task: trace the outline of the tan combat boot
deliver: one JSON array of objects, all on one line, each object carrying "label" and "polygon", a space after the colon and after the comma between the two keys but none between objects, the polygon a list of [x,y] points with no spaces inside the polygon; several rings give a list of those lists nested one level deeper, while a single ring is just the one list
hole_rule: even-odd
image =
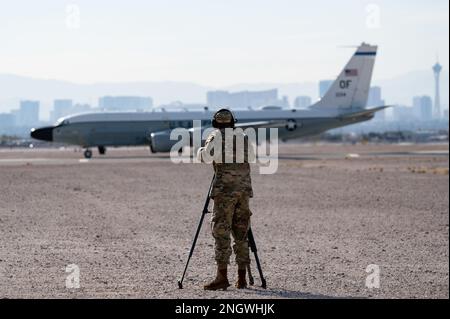
[{"label": "tan combat boot", "polygon": [[204,290],[221,290],[219,289],[225,290],[230,286],[227,275],[227,265],[219,265],[217,271],[216,279],[210,283],[204,286]]},{"label": "tan combat boot", "polygon": [[246,273],[246,268],[244,267],[239,267],[238,272],[238,280],[235,285],[235,287],[239,289],[243,289],[247,288]]}]

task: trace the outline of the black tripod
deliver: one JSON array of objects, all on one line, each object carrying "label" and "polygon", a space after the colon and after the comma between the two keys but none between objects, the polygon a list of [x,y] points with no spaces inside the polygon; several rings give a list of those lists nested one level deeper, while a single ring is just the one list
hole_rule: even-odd
[{"label": "black tripod", "polygon": [[[208,209],[210,201],[213,186],[215,178],[215,174],[210,185],[208,193],[204,206],[200,220],[189,254],[188,259],[186,263],[182,277],[178,282],[179,289],[183,289],[183,283],[187,270],[190,260],[193,254],[202,225],[205,217],[209,213]],[[251,226],[248,231],[248,238],[249,246],[251,250],[254,254],[257,266],[261,281],[261,287],[266,289],[266,281],[263,274],[259,258],[257,253],[257,249],[253,234]],[[252,275],[250,265],[248,265],[249,282],[252,286],[254,283],[254,279]]]}]

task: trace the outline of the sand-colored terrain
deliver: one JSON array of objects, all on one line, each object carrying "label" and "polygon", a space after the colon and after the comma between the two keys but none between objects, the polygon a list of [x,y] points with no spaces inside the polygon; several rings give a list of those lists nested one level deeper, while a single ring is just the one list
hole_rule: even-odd
[{"label": "sand-colored terrain", "polygon": [[[449,168],[448,145],[309,145],[281,144],[278,172],[273,175],[260,175],[256,166],[253,171],[254,197],[251,203],[253,214],[253,227],[268,285],[267,291],[257,287],[240,291],[232,288],[225,292],[204,292],[202,284],[214,276],[213,240],[210,234],[209,219],[205,222],[183,289],[179,290],[177,286],[199,218],[212,173],[211,167],[203,164],[173,164],[165,154],[150,155],[146,148],[112,149],[102,158],[95,152],[93,160],[80,160],[82,153],[73,149],[0,150],[0,298],[267,298],[333,298],[338,297],[371,298],[449,298]],[[80,289],[67,289],[65,267],[74,263],[80,268]],[[366,267],[372,264],[378,265],[380,270],[380,288],[366,288]],[[229,272],[234,282],[236,268],[233,263]]]}]

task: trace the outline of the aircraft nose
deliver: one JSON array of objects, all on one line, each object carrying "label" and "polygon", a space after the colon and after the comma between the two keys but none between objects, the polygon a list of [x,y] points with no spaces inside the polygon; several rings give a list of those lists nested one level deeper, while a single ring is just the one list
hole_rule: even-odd
[{"label": "aircraft nose", "polygon": [[32,138],[39,140],[52,142],[53,140],[53,127],[42,127],[44,128],[39,128],[35,129],[35,128],[32,129],[30,134]]}]

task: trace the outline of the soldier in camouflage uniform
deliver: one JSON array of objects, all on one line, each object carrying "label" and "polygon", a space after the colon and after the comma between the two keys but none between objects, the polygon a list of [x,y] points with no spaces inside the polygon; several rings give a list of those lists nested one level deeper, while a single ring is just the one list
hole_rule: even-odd
[{"label": "soldier in camouflage uniform", "polygon": [[[234,240],[233,250],[236,256],[236,262],[238,266],[238,280],[235,287],[242,289],[247,287],[246,276],[246,269],[250,262],[248,240],[248,230],[250,226],[250,217],[252,213],[249,208],[249,198],[253,196],[250,173],[249,152],[248,137],[241,131],[233,131],[235,120],[232,112],[226,109],[222,109],[215,113],[213,120],[213,127],[217,128],[208,136],[204,147],[199,149],[198,158],[204,163],[207,156],[214,157],[213,164],[216,176],[211,196],[214,201],[213,216],[211,224],[213,236],[215,240],[215,258],[217,265],[217,274],[215,280],[204,286],[204,290],[212,290],[225,289],[230,286],[227,275],[227,269],[232,252],[230,234]],[[233,143],[225,142],[226,129],[230,127],[233,132]],[[245,140],[243,144],[236,146],[237,139]],[[213,153],[218,150],[219,156]],[[226,159],[231,159],[231,163]]]}]

